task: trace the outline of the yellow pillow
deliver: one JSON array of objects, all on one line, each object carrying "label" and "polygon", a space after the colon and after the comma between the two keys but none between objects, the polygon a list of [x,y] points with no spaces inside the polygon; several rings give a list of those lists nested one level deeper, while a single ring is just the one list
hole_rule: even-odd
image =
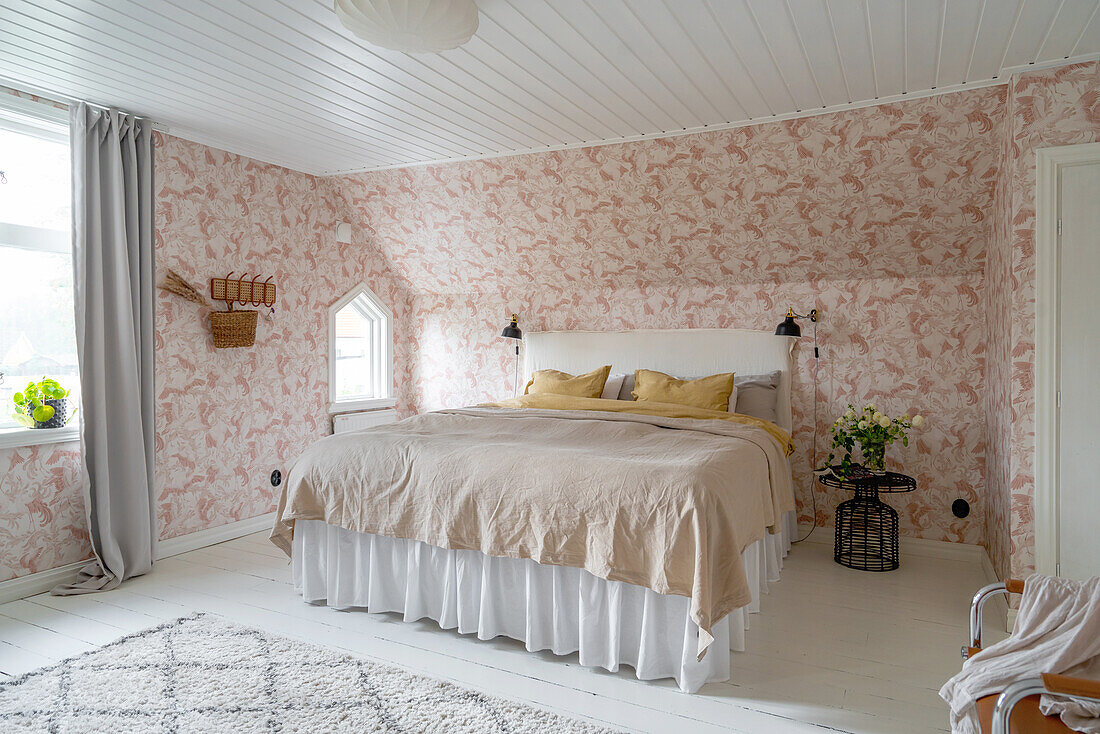
[{"label": "yellow pillow", "polygon": [[730,396],[734,388],[734,373],[723,373],[692,380],[681,380],[657,371],[640,369],[635,371],[635,387],[632,394],[636,400],[669,403],[719,411],[728,411]]},{"label": "yellow pillow", "polygon": [[600,399],[612,365],[606,365],[591,372],[576,376],[560,371],[548,369],[535,371],[525,389],[525,394],[553,394]]}]

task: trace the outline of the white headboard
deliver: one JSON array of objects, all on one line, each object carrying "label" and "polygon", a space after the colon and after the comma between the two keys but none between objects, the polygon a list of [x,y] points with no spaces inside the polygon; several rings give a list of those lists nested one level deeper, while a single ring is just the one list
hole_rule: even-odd
[{"label": "white headboard", "polygon": [[539,369],[555,369],[576,374],[586,372],[606,364],[612,364],[612,373],[631,373],[638,368],[658,370],[675,376],[694,377],[732,371],[741,375],[763,374],[778,370],[782,371],[778,394],[778,424],[788,432],[792,428],[791,399],[791,380],[795,337],[777,336],[771,332],[741,329],[678,329],[674,330],[638,330],[605,332],[581,331],[525,332],[525,376]]}]

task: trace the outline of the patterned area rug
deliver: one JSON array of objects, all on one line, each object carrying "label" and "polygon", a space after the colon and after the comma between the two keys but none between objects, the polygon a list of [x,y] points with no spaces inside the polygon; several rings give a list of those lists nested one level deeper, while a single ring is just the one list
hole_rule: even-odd
[{"label": "patterned area rug", "polygon": [[191,732],[394,732],[603,734],[609,730],[377,663],[347,656],[324,648],[233,624],[214,616],[197,613],[132,635],[87,653],[0,684],[0,732]]}]

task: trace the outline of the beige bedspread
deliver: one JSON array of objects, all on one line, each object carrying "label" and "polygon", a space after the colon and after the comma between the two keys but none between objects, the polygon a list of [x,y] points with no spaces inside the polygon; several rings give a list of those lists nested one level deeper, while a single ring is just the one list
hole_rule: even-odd
[{"label": "beige bedspread", "polygon": [[318,520],[353,531],[412,539],[445,548],[478,550],[486,554],[582,568],[599,577],[644,586],[659,593],[689,596],[692,620],[700,627],[699,657],[710,643],[713,623],[752,600],[740,554],[795,506],[788,465],[789,437],[777,427],[746,416],[683,407],[555,396],[529,396],[491,406],[426,413],[392,424],[324,438],[305,451],[288,472],[271,540],[289,555],[294,519]]}]

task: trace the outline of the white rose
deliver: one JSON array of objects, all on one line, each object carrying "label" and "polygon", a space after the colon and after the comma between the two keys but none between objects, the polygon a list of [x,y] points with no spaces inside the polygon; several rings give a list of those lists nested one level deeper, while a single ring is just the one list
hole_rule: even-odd
[{"label": "white rose", "polygon": [[870,424],[867,420],[860,420],[857,425],[859,429],[864,430],[868,428]]},{"label": "white rose", "polygon": [[872,415],[872,420],[876,422],[881,423],[882,419],[885,417],[883,413],[877,411]]},{"label": "white rose", "polygon": [[885,428],[890,427],[891,421],[886,415],[880,415],[878,422],[881,427]]},{"label": "white rose", "polygon": [[925,420],[923,416],[918,414],[912,418],[912,423],[913,427],[917,428],[921,428],[924,424]]},{"label": "white rose", "polygon": [[850,419],[854,418],[856,414],[854,410],[850,408],[849,408],[844,415],[845,418]]},{"label": "white rose", "polygon": [[877,404],[875,403],[869,403],[866,407],[872,411],[877,411]]}]

